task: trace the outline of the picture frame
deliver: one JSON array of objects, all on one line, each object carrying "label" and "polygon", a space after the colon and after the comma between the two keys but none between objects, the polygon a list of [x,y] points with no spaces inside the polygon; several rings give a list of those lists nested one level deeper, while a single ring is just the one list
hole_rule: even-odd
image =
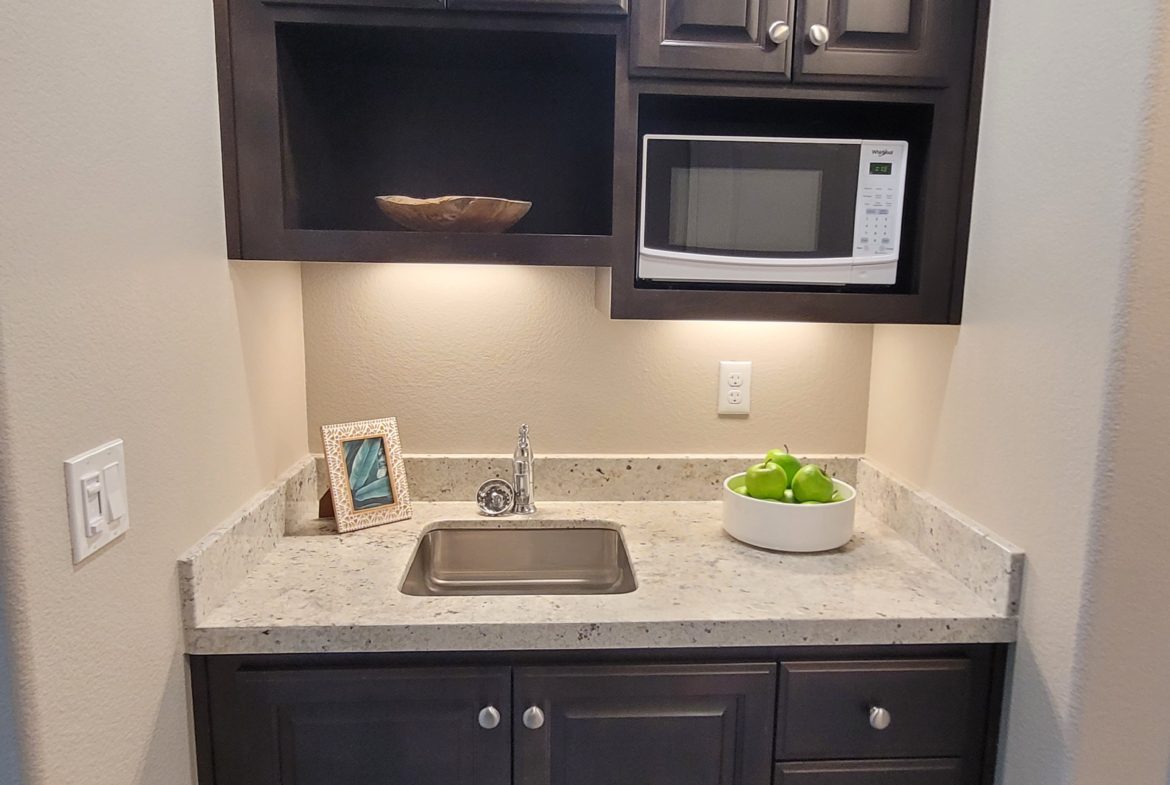
[{"label": "picture frame", "polygon": [[344,533],[408,519],[413,515],[396,417],[324,426],[321,428],[325,457],[338,532]]}]

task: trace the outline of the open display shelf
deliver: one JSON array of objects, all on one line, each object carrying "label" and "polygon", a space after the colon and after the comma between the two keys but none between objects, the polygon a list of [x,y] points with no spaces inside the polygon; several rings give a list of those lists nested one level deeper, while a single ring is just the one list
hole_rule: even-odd
[{"label": "open display shelf", "polygon": [[[617,246],[615,223],[626,232],[620,243],[625,245],[632,221],[615,221],[615,112],[618,84],[618,38],[611,25],[538,20],[497,28],[430,22],[428,14],[405,17],[400,25],[305,22],[292,15],[272,21],[274,78],[270,88],[280,122],[274,139],[248,136],[263,112],[261,102],[235,103],[241,188],[238,256],[261,259],[519,263],[570,265],[610,264]],[[418,232],[404,228],[382,213],[374,198],[385,194],[425,198],[452,195],[487,196],[532,202],[529,213],[506,233]]]}]

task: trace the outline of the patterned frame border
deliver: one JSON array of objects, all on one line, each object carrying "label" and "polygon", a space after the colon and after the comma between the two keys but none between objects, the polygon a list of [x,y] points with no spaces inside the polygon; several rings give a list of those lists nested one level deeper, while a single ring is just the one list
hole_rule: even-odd
[{"label": "patterned frame border", "polygon": [[[396,418],[387,418],[323,426],[321,430],[338,531],[343,533],[408,519],[413,515]],[[381,437],[387,460],[388,476],[395,503],[364,511],[355,510],[348,486],[348,480],[342,445],[348,440]]]}]

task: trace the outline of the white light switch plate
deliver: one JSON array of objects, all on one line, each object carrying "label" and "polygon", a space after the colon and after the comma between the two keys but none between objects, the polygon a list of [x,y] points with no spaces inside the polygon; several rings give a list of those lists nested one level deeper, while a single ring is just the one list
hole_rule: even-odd
[{"label": "white light switch plate", "polygon": [[717,406],[718,413],[722,415],[746,415],[750,413],[751,397],[751,377],[752,363],[748,361],[720,361],[719,388]]},{"label": "white light switch plate", "polygon": [[129,529],[129,519],[125,475],[124,446],[122,440],[117,440],[65,461],[65,474],[70,533],[74,564],[79,563],[124,534]]}]

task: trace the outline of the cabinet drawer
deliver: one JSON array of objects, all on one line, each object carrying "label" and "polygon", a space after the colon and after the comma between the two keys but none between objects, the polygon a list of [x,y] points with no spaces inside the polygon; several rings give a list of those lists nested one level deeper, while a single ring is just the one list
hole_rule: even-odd
[{"label": "cabinet drawer", "polygon": [[921,760],[917,761],[852,761],[778,764],[775,771],[774,785],[961,785],[961,762],[957,760]]},{"label": "cabinet drawer", "polygon": [[[968,659],[791,662],[781,664],[776,753],[779,760],[898,758],[940,758],[963,755],[971,720],[973,669]],[[870,724],[870,710],[877,706],[887,711],[889,726],[879,730]]]}]

